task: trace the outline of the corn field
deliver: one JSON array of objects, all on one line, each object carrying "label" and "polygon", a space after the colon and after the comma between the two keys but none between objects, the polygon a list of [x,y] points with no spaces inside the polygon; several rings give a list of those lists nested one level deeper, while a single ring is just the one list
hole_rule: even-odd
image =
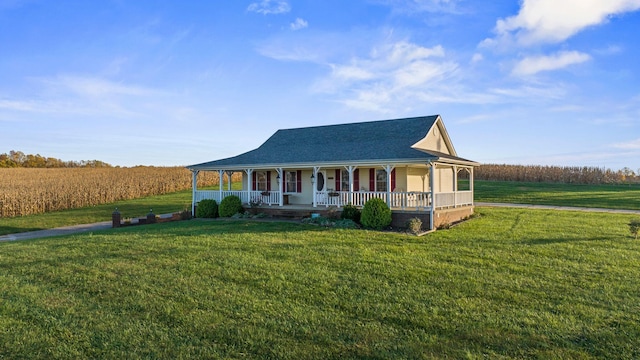
[{"label": "corn field", "polygon": [[[137,198],[174,192],[191,188],[192,182],[191,171],[181,167],[135,167],[131,168],[59,168],[51,169],[29,168],[14,168],[0,169],[0,218],[30,215],[54,211],[92,206]],[[218,184],[218,172],[200,172],[197,178],[199,188]],[[234,181],[238,181],[241,174],[237,172],[234,176]]]},{"label": "corn field", "polygon": [[632,170],[625,168],[621,170],[615,171],[609,169],[594,167],[571,167],[549,166],[521,165],[512,165],[484,164],[474,169],[474,175],[477,180],[506,181],[537,182],[571,183],[580,184],[611,184],[634,183],[640,183],[640,174],[635,174]]}]

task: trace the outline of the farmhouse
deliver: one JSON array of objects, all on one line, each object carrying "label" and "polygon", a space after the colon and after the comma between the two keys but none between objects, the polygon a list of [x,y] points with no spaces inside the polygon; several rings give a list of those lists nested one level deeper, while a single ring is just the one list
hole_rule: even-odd
[{"label": "farmhouse", "polygon": [[[409,218],[419,216],[432,230],[441,224],[453,222],[473,214],[473,168],[479,163],[458,157],[441,117],[435,114],[430,116],[279,130],[257,149],[232,157],[189,166],[193,176],[193,207],[202,199],[214,199],[218,202],[228,195],[236,195],[246,204],[260,204],[267,209],[287,209],[304,213],[318,212],[328,208],[339,208],[349,203],[361,207],[371,198],[382,198],[392,210],[394,223],[400,227]],[[196,184],[199,171],[218,171],[222,183],[218,191],[198,190]],[[242,190],[231,191],[231,176],[236,172],[242,172]],[[223,187],[225,174],[228,178],[227,189]]]}]

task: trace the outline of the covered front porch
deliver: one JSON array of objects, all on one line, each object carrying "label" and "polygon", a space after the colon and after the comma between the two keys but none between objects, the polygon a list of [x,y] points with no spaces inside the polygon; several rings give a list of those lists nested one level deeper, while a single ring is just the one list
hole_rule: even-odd
[{"label": "covered front porch", "polygon": [[[391,209],[425,211],[469,206],[473,206],[473,167],[466,165],[431,162],[426,164],[345,165],[313,166],[289,168],[279,168],[216,170],[221,180],[218,190],[200,190],[196,188],[198,170],[193,170],[193,205],[204,199],[212,199],[219,202],[226,197],[232,195],[238,196],[246,206],[273,206],[284,207],[292,205],[303,205],[316,207],[342,207],[348,204],[361,207],[369,200],[375,198],[382,199]],[[238,172],[242,173],[242,190],[234,190],[231,186],[231,177]]]}]

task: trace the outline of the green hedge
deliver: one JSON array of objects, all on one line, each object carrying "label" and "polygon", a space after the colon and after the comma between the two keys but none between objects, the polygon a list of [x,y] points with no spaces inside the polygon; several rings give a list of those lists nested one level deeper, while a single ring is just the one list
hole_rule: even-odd
[{"label": "green hedge", "polygon": [[213,218],[218,217],[218,205],[216,201],[211,199],[207,199],[199,201],[196,210],[196,217],[201,218]]},{"label": "green hedge", "polygon": [[383,200],[378,198],[374,198],[367,201],[364,206],[361,215],[361,222],[364,227],[378,230],[382,230],[391,224],[392,219],[391,214],[391,210]]},{"label": "green hedge", "polygon": [[219,208],[219,213],[220,217],[230,217],[238,213],[243,213],[244,209],[243,210],[241,199],[237,196],[231,195],[224,198],[221,202]]}]

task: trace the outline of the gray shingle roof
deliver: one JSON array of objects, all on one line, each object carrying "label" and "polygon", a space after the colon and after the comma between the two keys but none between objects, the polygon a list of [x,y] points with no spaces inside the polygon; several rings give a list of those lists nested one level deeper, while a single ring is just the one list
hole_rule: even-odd
[{"label": "gray shingle roof", "polygon": [[412,145],[425,137],[437,119],[438,115],[420,117],[311,127],[279,130],[257,149],[229,158],[188,166],[189,169],[216,169],[233,167],[244,168],[278,165],[285,167],[289,164],[296,164],[380,161],[388,160],[423,161],[435,160],[440,156],[411,148]]}]

